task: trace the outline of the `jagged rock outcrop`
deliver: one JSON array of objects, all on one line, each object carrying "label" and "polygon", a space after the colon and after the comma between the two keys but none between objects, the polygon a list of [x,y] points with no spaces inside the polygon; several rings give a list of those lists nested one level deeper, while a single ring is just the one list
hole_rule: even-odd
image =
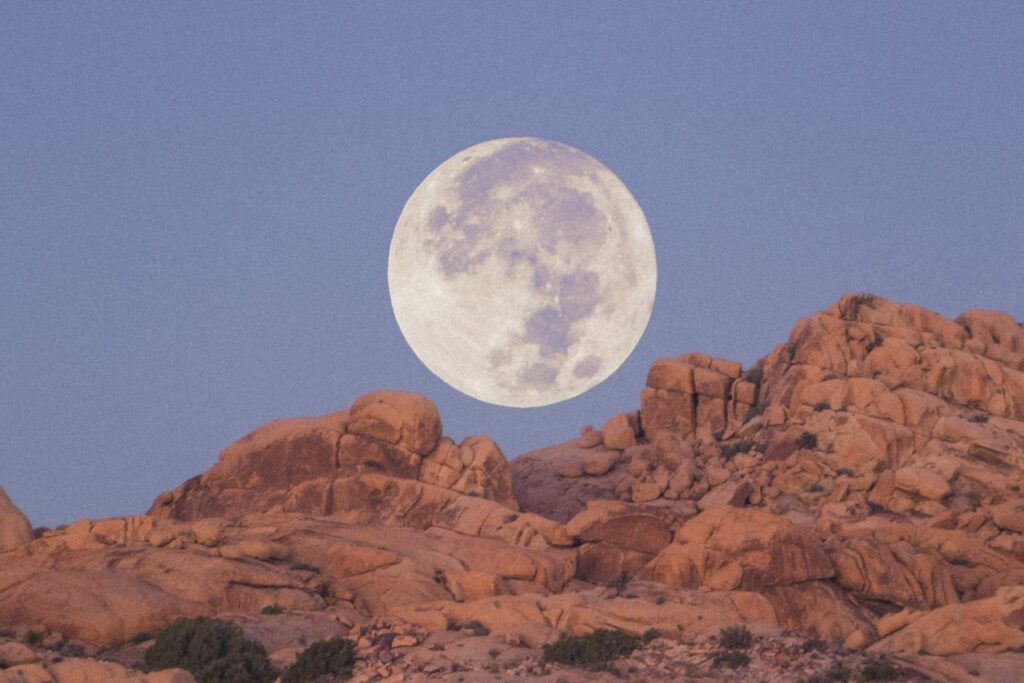
[{"label": "jagged rock outcrop", "polygon": [[960,605],[951,605],[925,613],[910,615],[907,619],[908,623],[895,633],[873,645],[871,649],[878,652],[894,652],[943,656],[977,652],[996,654],[1015,648],[1024,647],[1024,586],[1001,588],[995,596]]},{"label": "jagged rock outcrop", "polygon": [[26,551],[33,538],[32,528],[28,520],[20,510],[13,503],[4,489],[0,486],[0,554]]},{"label": "jagged rock outcrop", "polygon": [[[38,629],[50,638],[114,647],[126,663],[139,660],[131,640],[184,615],[229,615],[270,648],[274,662],[288,663],[300,649],[290,634],[349,634],[359,642],[363,678],[455,675],[452,663],[487,669],[513,650],[536,661],[536,648],[564,632],[577,634],[608,626],[639,634],[654,628],[675,648],[705,647],[725,627],[744,623],[767,642],[783,642],[788,632],[825,641],[838,652],[871,650],[912,668],[948,680],[969,680],[965,667],[993,680],[1021,662],[1013,649],[1024,647],[1024,330],[1005,314],[972,310],[954,320],[868,295],[851,295],[795,325],[788,340],[747,370],[736,362],[693,353],[653,362],[636,409],[617,413],[571,440],[506,462],[496,443],[482,436],[455,443],[443,435],[437,408],[423,396],[388,390],[359,397],[350,408],[322,416],[270,422],[225,448],[211,470],[160,496],[147,515],[82,521],[36,534],[0,490],[0,626]],[[697,668],[645,669],[650,681],[693,675]],[[542,681],[548,672],[519,661],[507,669]],[[58,680],[55,661],[20,663]],[[0,665],[0,681],[14,680],[14,665]]]},{"label": "jagged rock outcrop", "polygon": [[[781,584],[789,592],[811,585],[828,586],[852,610],[863,640],[870,643],[877,622],[900,610],[927,611],[968,605],[1024,580],[1024,496],[1024,328],[1005,314],[971,310],[953,321],[921,308],[856,293],[795,324],[789,340],[750,368],[699,353],[654,361],[641,396],[637,421],[615,418],[616,430],[631,424],[635,446],[621,439],[613,467],[594,477],[584,472],[585,447],[610,449],[606,441],[583,433],[571,451],[579,463],[548,463],[550,448],[513,460],[513,478],[524,510],[546,509],[537,491],[557,491],[563,500],[574,500],[581,490],[662,511],[664,517],[690,519],[673,529],[677,539],[641,568],[605,551],[605,565],[675,585],[752,588],[767,594],[768,587],[743,584],[746,557],[764,552],[764,565],[784,574],[786,567],[818,566],[821,573]],[[777,523],[747,521],[694,543],[678,541],[681,531],[709,513],[728,520],[739,514],[766,514]],[[785,521],[804,538],[775,544],[746,537]],[[716,556],[712,540],[735,533],[737,546]],[[814,547],[816,561],[808,563],[805,548]]]},{"label": "jagged rock outcrop", "polygon": [[835,572],[833,565],[813,530],[801,527],[766,511],[719,506],[693,517],[678,528],[673,544],[666,547],[650,565],[649,572],[652,579],[667,585],[694,588],[705,587],[717,590],[748,590],[831,578]]},{"label": "jagged rock outcrop", "polygon": [[327,516],[334,511],[336,482],[372,472],[400,479],[417,480],[461,493],[489,498],[515,510],[508,467],[502,452],[489,437],[472,436],[457,444],[441,435],[441,420],[435,405],[426,398],[406,392],[377,391],[358,398],[350,408],[314,418],[297,418],[275,421],[262,426],[225,448],[215,466],[173,491],[160,494],[148,514],[186,520],[253,512],[293,511]]}]

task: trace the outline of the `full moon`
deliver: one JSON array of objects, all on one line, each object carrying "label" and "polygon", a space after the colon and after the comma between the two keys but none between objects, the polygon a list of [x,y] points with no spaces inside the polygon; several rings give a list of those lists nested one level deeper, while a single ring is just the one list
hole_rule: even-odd
[{"label": "full moon", "polygon": [[483,142],[457,153],[432,171],[410,196],[398,220],[390,247],[388,281],[395,318],[415,354],[433,373],[460,392],[489,403],[513,407],[533,407],[554,403],[582,394],[611,375],[633,351],[650,319],[656,288],[656,265],[653,241],[644,214],[626,186],[604,165],[578,149],[556,142],[534,138],[505,138]]}]

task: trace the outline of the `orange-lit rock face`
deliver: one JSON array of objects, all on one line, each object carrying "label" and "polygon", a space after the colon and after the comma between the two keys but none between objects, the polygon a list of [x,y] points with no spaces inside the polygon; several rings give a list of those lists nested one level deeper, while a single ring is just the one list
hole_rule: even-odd
[{"label": "orange-lit rock face", "polygon": [[380,474],[403,479],[412,479],[464,493],[492,499],[514,507],[507,464],[497,445],[485,437],[470,437],[457,446],[441,436],[441,422],[435,404],[420,395],[395,391],[377,391],[358,398],[350,408],[315,418],[297,418],[270,422],[225,448],[214,467],[175,490],[161,495],[150,510],[151,514],[187,520],[221,516],[236,516],[251,512],[284,511],[331,514],[332,508],[331,481],[366,474]]},{"label": "orange-lit rock face", "polygon": [[24,515],[12,502],[2,487],[0,487],[0,554],[19,552],[24,552],[27,548],[32,539],[32,530],[28,520]]},{"label": "orange-lit rock face", "polygon": [[[915,661],[918,668],[970,666],[985,681],[1021,668],[1021,583],[1024,579],[1024,329],[1002,314],[972,310],[953,322],[922,309],[855,294],[796,324],[789,339],[745,372],[738,363],[695,353],[654,361],[635,410],[621,411],[571,440],[507,461],[493,440],[477,435],[457,443],[443,435],[437,408],[423,396],[393,391],[374,392],[327,416],[273,421],[225,448],[212,469],[158,498],[149,514],[73,524],[35,534],[6,496],[0,495],[0,625],[46,629],[86,643],[117,644],[185,615],[229,614],[268,643],[282,662],[296,655],[295,634],[349,634],[361,642],[363,660],[401,677],[419,673],[374,641],[387,642],[426,661],[473,661],[467,639],[478,639],[481,672],[514,643],[535,649],[563,632],[582,633],[601,627],[661,631],[681,658],[722,628],[742,623],[773,641],[783,629],[853,649],[947,658]],[[30,650],[46,681],[56,664]],[[288,614],[262,617],[260,610],[276,605]]]}]

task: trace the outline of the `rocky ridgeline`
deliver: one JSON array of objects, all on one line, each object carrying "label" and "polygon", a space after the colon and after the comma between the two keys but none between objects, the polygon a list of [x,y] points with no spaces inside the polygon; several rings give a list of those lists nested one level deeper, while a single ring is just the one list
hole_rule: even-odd
[{"label": "rocky ridgeline", "polygon": [[381,473],[400,479],[418,480],[456,493],[485,497],[515,509],[508,468],[503,454],[491,439],[481,436],[469,437],[457,445],[442,434],[440,417],[433,403],[419,395],[394,391],[378,391],[361,397],[348,409],[315,418],[299,418],[270,422],[224,449],[217,464],[207,472],[160,496],[149,511],[150,515],[185,520],[228,515],[238,511],[255,512],[278,511],[330,515],[347,499],[340,489],[356,484],[364,474]]},{"label": "rocky ridgeline", "polygon": [[[789,340],[745,372],[740,364],[699,354],[659,360],[651,366],[638,411],[618,414],[569,442],[526,454],[508,464],[491,439],[473,436],[457,444],[443,435],[436,407],[424,397],[393,391],[369,393],[341,412],[269,423],[227,447],[211,470],[158,497],[147,514],[37,530],[0,494],[0,626],[9,638],[39,635],[34,648],[11,640],[0,644],[0,681],[188,681],[187,672],[137,673],[148,637],[179,616],[217,615],[237,622],[284,667],[310,642],[341,635],[357,642],[358,680],[555,680],[611,676],[540,664],[539,648],[560,636],[608,628],[658,635],[617,667],[635,680],[799,680],[856,670],[872,657],[888,656],[901,680],[1020,680],[1024,661],[1024,328],[1004,314],[974,310],[952,321],[919,308],[855,294],[795,325]],[[741,623],[756,635],[748,663],[731,670],[712,654],[721,630]]]}]

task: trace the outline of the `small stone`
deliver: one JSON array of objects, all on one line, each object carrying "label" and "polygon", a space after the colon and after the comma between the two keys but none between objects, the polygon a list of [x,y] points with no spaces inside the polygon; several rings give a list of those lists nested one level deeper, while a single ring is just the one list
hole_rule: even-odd
[{"label": "small stone", "polygon": [[558,471],[559,476],[572,479],[581,477],[585,471],[580,463],[566,463],[559,468]]},{"label": "small stone", "polygon": [[620,413],[606,420],[602,428],[603,440],[605,446],[610,449],[619,450],[624,450],[636,445],[636,437],[633,426],[630,422],[629,417],[624,413]]},{"label": "small stone", "polygon": [[582,434],[577,441],[577,445],[581,448],[593,448],[603,443],[604,439],[601,430],[592,430]]},{"label": "small stone", "polygon": [[583,470],[585,474],[592,476],[602,476],[611,470],[617,462],[619,458],[619,453],[615,451],[608,451],[594,454],[594,455],[585,459],[583,463]]},{"label": "small stone", "polygon": [[744,507],[753,491],[753,486],[747,479],[737,482],[732,482],[720,485],[709,492],[698,502],[698,508],[703,510],[720,505],[726,505],[734,507]]},{"label": "small stone", "polygon": [[391,647],[396,648],[412,647],[417,645],[419,641],[417,638],[411,635],[399,635],[392,640]]},{"label": "small stone", "polygon": [[947,480],[936,472],[915,466],[901,468],[895,472],[895,483],[898,488],[917,494],[926,498],[938,500],[951,493],[951,488]]},{"label": "small stone", "polygon": [[848,635],[843,644],[845,648],[852,650],[857,650],[863,648],[870,642],[871,638],[864,630],[858,629]]},{"label": "small stone", "polygon": [[730,479],[730,473],[726,468],[720,467],[708,467],[705,472],[708,483],[712,486],[717,486],[724,483]]},{"label": "small stone", "polygon": [[18,665],[34,663],[40,660],[40,656],[31,648],[21,643],[14,641],[11,641],[0,644],[0,668],[12,667]]},{"label": "small stone", "polygon": [[634,502],[647,502],[655,500],[661,496],[665,488],[654,482],[636,482],[632,488],[632,498]]}]

